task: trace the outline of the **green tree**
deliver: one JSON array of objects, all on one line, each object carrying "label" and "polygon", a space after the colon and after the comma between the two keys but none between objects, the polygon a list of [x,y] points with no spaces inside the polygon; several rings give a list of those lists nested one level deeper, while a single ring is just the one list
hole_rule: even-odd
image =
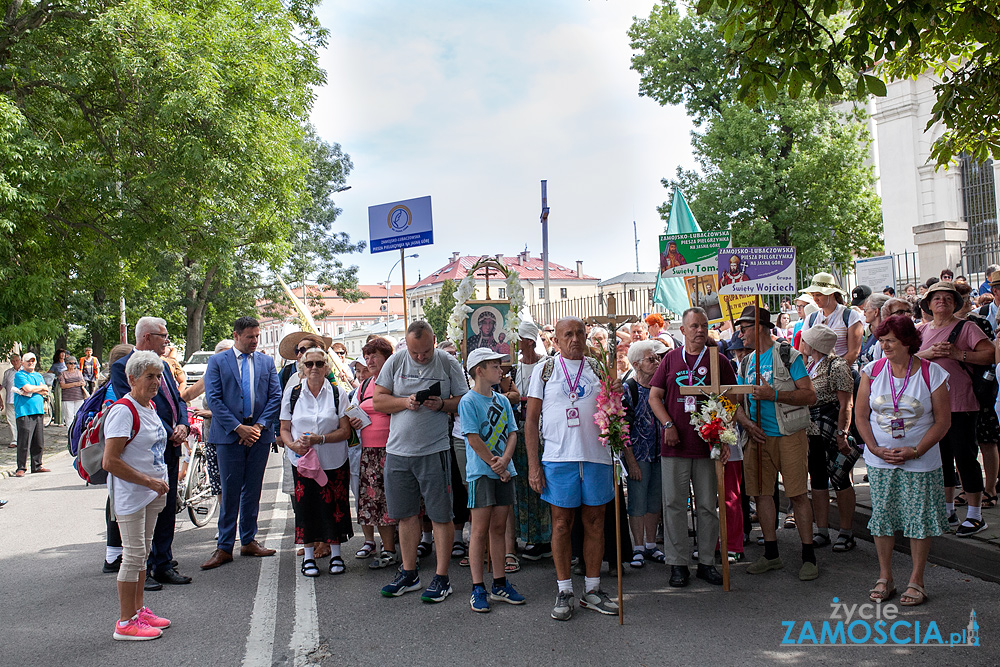
[{"label": "green tree", "polygon": [[997,4],[966,0],[928,2],[853,0],[816,0],[804,3],[797,0],[775,0],[765,3],[742,0],[698,0],[698,14],[720,16],[719,25],[729,45],[726,74],[737,77],[741,97],[752,104],[759,93],[772,101],[781,90],[796,98],[804,91],[821,100],[829,93],[886,96],[886,82],[933,72],[938,82],[934,86],[936,101],[928,127],[940,121],[948,129],[933,145],[931,156],[941,166],[963,151],[982,161],[1000,158],[1000,72],[996,64],[1000,46],[1000,8]]},{"label": "green tree", "polygon": [[447,337],[447,323],[456,304],[454,294],[457,288],[453,280],[447,279],[442,283],[441,292],[436,300],[429,300],[424,307],[425,319],[432,328],[438,340],[443,342]]},{"label": "green tree", "polygon": [[[711,17],[681,16],[674,5],[666,2],[655,7],[648,19],[637,19],[629,32],[635,54],[632,67],[641,73],[640,93],[664,104],[683,103],[699,128],[692,136],[693,151],[701,173],[679,170],[674,180],[663,180],[665,187],[681,186],[698,221],[705,229],[732,229],[734,246],[794,245],[801,265],[828,265],[831,259],[844,262],[854,254],[867,254],[881,250],[881,217],[873,170],[865,164],[869,139],[861,110],[835,100],[793,99],[781,93],[772,100],[760,98],[751,106],[736,101],[736,82],[725,76],[726,41],[716,21]],[[669,202],[657,209],[665,220],[669,217]]]}]

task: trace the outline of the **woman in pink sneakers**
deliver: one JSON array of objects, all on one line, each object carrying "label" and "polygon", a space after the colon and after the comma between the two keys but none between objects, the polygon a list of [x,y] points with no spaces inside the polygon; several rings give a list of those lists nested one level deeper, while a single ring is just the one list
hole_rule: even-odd
[{"label": "woman in pink sneakers", "polygon": [[164,456],[168,435],[151,402],[159,389],[164,367],[163,361],[152,351],[135,351],[127,362],[125,371],[132,391],[109,408],[104,424],[105,445],[103,467],[109,472],[108,487],[112,510],[121,532],[123,552],[117,583],[120,606],[120,618],[115,627],[114,639],[140,641],[158,638],[171,621],[154,615],[143,603],[143,583],[156,517],[165,505],[165,495],[168,491],[167,472]]}]

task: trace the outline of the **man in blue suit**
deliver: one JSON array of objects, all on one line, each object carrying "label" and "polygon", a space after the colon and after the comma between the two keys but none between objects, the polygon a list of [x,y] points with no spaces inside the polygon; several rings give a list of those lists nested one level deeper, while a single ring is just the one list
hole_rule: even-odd
[{"label": "man in blue suit", "polygon": [[273,360],[265,354],[256,352],[259,338],[259,322],[251,317],[240,317],[234,324],[233,349],[210,357],[204,376],[206,406],[212,413],[212,422],[207,441],[216,445],[222,488],[217,548],[201,568],[207,570],[232,561],[238,518],[241,543],[241,556],[272,556],[276,550],[265,548],[255,540],[262,482],[271,445],[274,440],[273,424],[279,415],[282,394]]},{"label": "man in blue suit", "polygon": [[[180,445],[187,438],[189,426],[186,404],[181,398],[169,366],[165,362],[160,389],[153,399],[154,406],[169,436],[169,445],[165,451],[169,488],[166,498],[166,505],[157,517],[152,540],[152,546],[147,564],[146,590],[158,590],[165,584],[186,584],[191,582],[191,578],[180,574],[173,565],[172,542],[174,537],[179,463],[181,452]],[[162,357],[168,342],[168,336],[165,319],[152,317],[142,317],[136,324],[135,331],[136,341],[135,350],[151,351]],[[131,390],[124,369],[131,356],[131,352],[111,365],[111,381],[116,396],[123,397]]]}]

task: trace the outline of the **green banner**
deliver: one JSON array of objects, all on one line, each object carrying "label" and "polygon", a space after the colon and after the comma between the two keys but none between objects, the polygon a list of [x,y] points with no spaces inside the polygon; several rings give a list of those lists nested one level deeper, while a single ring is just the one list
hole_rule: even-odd
[{"label": "green banner", "polygon": [[731,241],[731,232],[727,230],[661,235],[659,239],[660,251],[660,278],[716,274],[718,269],[717,256],[720,248],[730,247]]}]

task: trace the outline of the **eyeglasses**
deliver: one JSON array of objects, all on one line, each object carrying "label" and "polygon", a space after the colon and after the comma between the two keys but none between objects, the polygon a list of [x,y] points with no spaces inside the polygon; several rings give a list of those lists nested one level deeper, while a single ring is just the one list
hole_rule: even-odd
[{"label": "eyeglasses", "polygon": [[645,357],[641,360],[648,363],[651,362],[658,363],[661,361],[661,357],[659,355],[655,355],[651,357]]},{"label": "eyeglasses", "polygon": [[164,338],[164,340],[169,340],[169,334],[167,333],[151,333],[147,335],[154,336],[156,336]]},{"label": "eyeglasses", "polygon": [[745,331],[752,330],[755,326],[751,324],[741,324],[740,323],[739,328],[741,331]]},{"label": "eyeglasses", "polygon": [[308,346],[304,347],[300,347],[295,349],[296,354],[302,354],[309,350],[309,349],[313,349],[312,346]]},{"label": "eyeglasses", "polygon": [[340,356],[346,356],[346,351],[344,351],[336,350],[335,353]]},{"label": "eyeglasses", "polygon": [[303,366],[308,369],[317,368],[322,368],[326,366],[326,361],[307,361],[303,362]]},{"label": "eyeglasses", "polygon": [[896,310],[890,312],[890,316],[908,316],[912,313],[911,312],[910,310]]}]

